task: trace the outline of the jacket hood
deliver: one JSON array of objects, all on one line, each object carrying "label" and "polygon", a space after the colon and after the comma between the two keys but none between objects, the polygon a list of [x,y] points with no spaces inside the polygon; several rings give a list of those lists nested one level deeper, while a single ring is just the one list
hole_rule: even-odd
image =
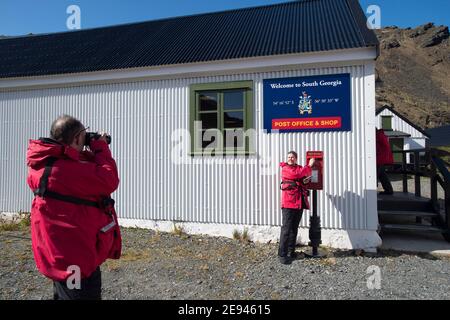
[{"label": "jacket hood", "polygon": [[30,140],[29,145],[27,151],[27,165],[32,168],[41,167],[43,166],[49,157],[63,158],[67,157],[78,160],[79,158],[79,152],[75,149],[69,146],[60,143],[54,140],[47,138],[41,138],[38,140]]}]

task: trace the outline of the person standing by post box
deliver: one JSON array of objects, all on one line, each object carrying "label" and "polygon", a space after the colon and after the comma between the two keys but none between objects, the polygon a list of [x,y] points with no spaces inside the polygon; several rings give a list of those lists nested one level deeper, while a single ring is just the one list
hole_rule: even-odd
[{"label": "person standing by post box", "polygon": [[297,165],[297,153],[293,151],[288,153],[287,162],[280,163],[282,180],[281,184],[282,196],[281,202],[282,212],[282,223],[278,254],[281,264],[290,264],[296,256],[295,249],[299,224],[303,213],[303,209],[309,209],[308,192],[305,185],[309,183],[311,178],[311,167],[314,165],[315,159],[311,159],[308,165],[304,167]]}]

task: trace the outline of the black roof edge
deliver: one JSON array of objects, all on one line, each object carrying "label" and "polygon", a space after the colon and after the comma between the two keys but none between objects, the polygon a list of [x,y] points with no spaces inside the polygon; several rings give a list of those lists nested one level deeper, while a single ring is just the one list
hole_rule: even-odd
[{"label": "black roof edge", "polygon": [[400,114],[391,107],[387,105],[383,106],[383,107],[376,111],[376,116],[377,116],[383,111],[386,109],[390,110],[393,113],[401,119],[423,134],[427,137],[430,138],[432,137],[427,133],[426,134],[425,130],[418,126],[414,124],[409,120],[405,117]]},{"label": "black roof edge", "polygon": [[367,47],[375,46],[376,50],[376,58],[378,58],[380,54],[380,44],[375,32],[367,27],[367,18],[358,0],[346,0],[349,8],[352,13],[353,17],[358,25],[360,26],[359,30],[364,41]]}]

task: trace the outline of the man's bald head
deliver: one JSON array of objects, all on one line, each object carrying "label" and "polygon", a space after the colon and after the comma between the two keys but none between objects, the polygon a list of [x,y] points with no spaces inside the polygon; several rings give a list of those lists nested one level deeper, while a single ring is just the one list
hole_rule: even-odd
[{"label": "man's bald head", "polygon": [[70,145],[79,131],[84,129],[83,124],[77,119],[71,116],[67,115],[62,115],[57,118],[52,124],[50,134],[51,138],[57,141],[65,144]]}]

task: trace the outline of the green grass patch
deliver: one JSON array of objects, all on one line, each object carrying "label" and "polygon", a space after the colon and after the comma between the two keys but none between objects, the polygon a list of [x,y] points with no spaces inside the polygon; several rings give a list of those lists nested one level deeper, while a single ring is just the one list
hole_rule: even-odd
[{"label": "green grass patch", "polygon": [[174,223],[174,226],[172,232],[171,232],[172,234],[182,238],[187,238],[187,235],[185,231],[181,225],[178,225]]},{"label": "green grass patch", "polygon": [[251,242],[248,230],[247,228],[243,228],[245,229],[241,232],[236,229],[233,232],[233,239],[240,241],[244,243],[248,243]]},{"label": "green grass patch", "polygon": [[20,212],[17,217],[13,217],[12,219],[6,219],[4,218],[0,219],[0,231],[28,231],[30,227],[31,223],[31,214],[26,212]]}]

